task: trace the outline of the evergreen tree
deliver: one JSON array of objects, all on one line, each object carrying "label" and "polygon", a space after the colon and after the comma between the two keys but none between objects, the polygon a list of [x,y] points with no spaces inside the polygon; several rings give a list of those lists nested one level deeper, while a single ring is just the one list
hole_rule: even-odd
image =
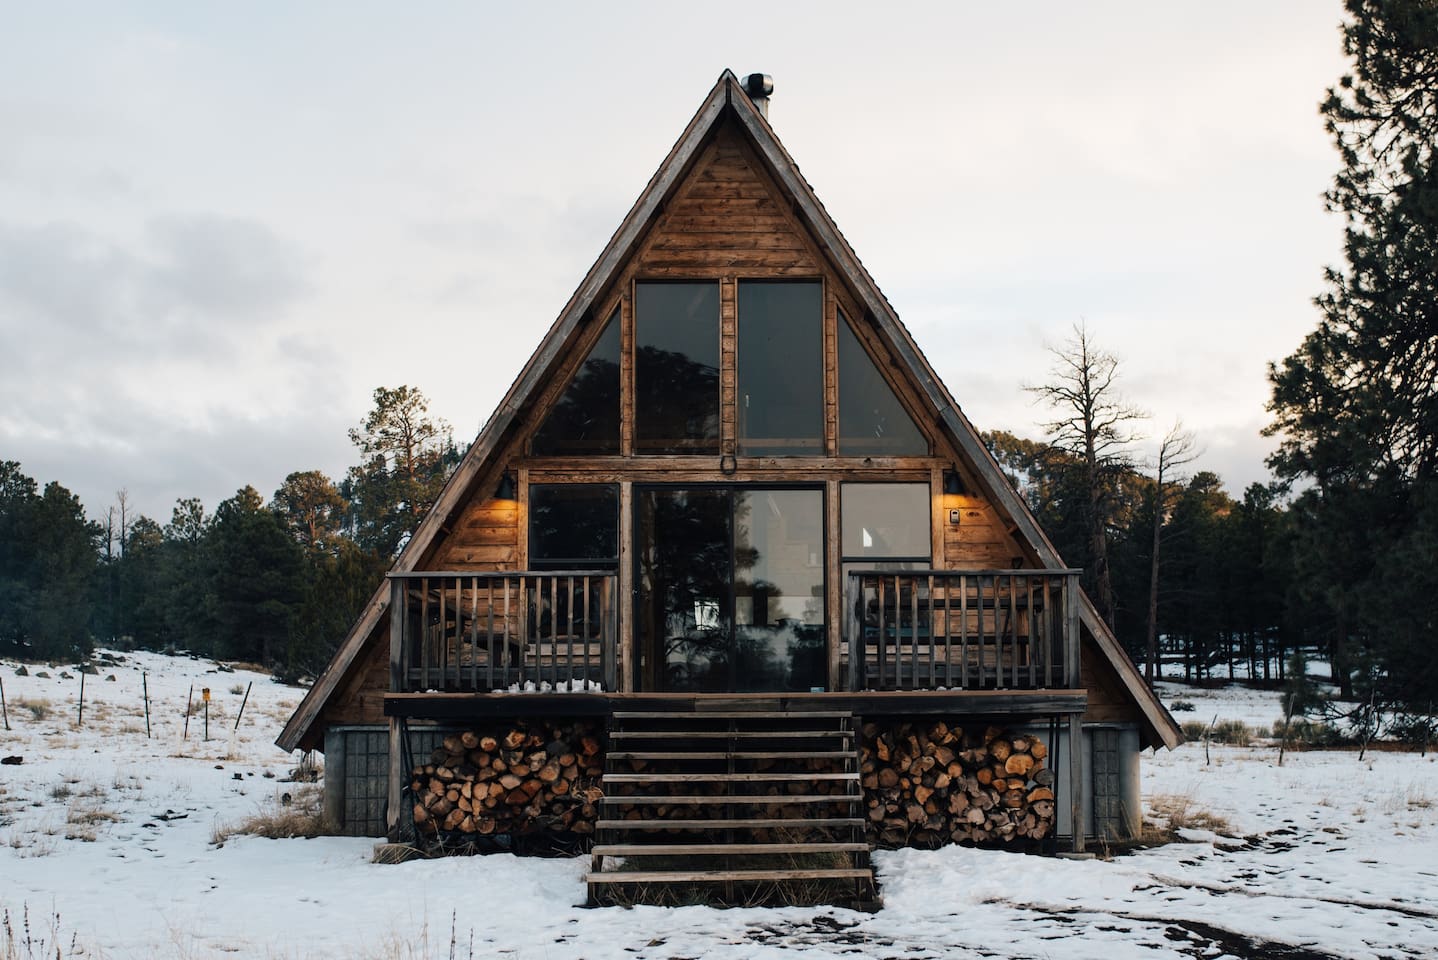
[{"label": "evergreen tree", "polygon": [[270,507],[294,540],[310,555],[332,552],[336,549],[349,505],[333,482],[322,471],[311,470],[289,474],[282,485],[275,493]]},{"label": "evergreen tree", "polygon": [[1300,491],[1295,500],[1296,574],[1304,602],[1318,609],[1336,680],[1345,696],[1382,704],[1430,703],[1438,686],[1438,664],[1425,648],[1438,623],[1438,593],[1428,584],[1434,531],[1431,503],[1438,499],[1438,166],[1438,6],[1428,0],[1348,0],[1343,46],[1354,67],[1330,92],[1320,108],[1343,161],[1326,200],[1345,220],[1345,267],[1326,271],[1328,288],[1317,300],[1321,319],[1294,354],[1270,369],[1272,426],[1282,445],[1270,462],[1281,479]]},{"label": "evergreen tree", "polygon": [[37,657],[87,656],[92,644],[90,630],[91,602],[101,528],[87,520],[78,498],[57,482],[48,483],[38,494],[35,481],[24,475],[18,462],[0,462],[0,647],[14,654]]},{"label": "evergreen tree", "polygon": [[215,655],[229,659],[246,660],[268,666],[278,662],[289,641],[294,618],[303,599],[304,583],[303,553],[274,513],[265,508],[258,492],[247,486],[219,505],[209,532],[208,555],[215,602]]},{"label": "evergreen tree", "polygon": [[420,391],[407,385],[392,389],[381,387],[374,391],[375,405],[359,429],[350,429],[350,440],[360,449],[362,464],[350,469],[341,493],[351,502],[351,527],[355,540],[364,548],[392,558],[410,537],[437,498],[459,458],[448,423],[428,415],[428,401]]}]

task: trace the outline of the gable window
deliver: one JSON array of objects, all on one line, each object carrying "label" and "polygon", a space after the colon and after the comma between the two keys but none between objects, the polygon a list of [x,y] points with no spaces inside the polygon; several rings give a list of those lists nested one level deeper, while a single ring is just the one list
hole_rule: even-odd
[{"label": "gable window", "polygon": [[531,447],[533,455],[542,456],[618,454],[620,449],[620,333],[619,312],[616,308],[582,365],[532,438]]},{"label": "gable window", "polygon": [[841,456],[923,456],[929,453],[928,442],[910,417],[842,314],[838,318],[838,360],[839,426],[838,451]]},{"label": "gable window", "polygon": [[819,455],[823,453],[824,417],[822,327],[822,284],[817,281],[741,281],[738,286],[737,321],[737,415],[739,453],[752,456],[779,455]]},{"label": "gable window", "polygon": [[714,282],[646,282],[635,285],[635,449],[640,454],[718,453],[720,437],[720,389],[719,286]]},{"label": "gable window", "polygon": [[618,487],[614,484],[534,484],[529,487],[529,510],[530,530],[529,551],[531,568],[537,570],[614,569],[618,562]]}]

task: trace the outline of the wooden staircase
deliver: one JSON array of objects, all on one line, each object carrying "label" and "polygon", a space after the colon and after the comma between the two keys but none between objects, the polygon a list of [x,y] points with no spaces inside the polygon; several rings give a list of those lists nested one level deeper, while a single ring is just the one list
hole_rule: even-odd
[{"label": "wooden staircase", "polygon": [[708,902],[726,904],[840,903],[866,909],[878,905],[864,826],[854,717],[843,712],[768,712],[753,710],[697,710],[684,712],[628,711],[611,714],[602,805],[587,883],[591,904]]}]

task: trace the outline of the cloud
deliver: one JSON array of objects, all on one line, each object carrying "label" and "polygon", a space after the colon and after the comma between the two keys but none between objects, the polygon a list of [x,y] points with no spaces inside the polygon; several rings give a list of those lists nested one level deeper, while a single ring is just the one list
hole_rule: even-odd
[{"label": "cloud", "polygon": [[[334,354],[289,321],[310,290],[303,254],[260,221],[207,215],[155,217],[145,223],[135,244],[74,223],[0,223],[0,341],[14,346],[0,353],[0,446],[6,459],[18,459],[32,475],[72,486],[93,509],[111,493],[99,487],[129,486],[136,495],[176,489],[211,500],[248,479],[260,485],[312,461],[303,454],[316,436],[344,444],[341,387],[323,373]],[[340,469],[333,456],[319,467]]]}]

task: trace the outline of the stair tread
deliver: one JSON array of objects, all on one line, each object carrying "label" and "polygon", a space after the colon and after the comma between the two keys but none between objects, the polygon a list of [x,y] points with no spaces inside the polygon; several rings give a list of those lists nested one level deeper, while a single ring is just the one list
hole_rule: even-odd
[{"label": "stair tread", "polygon": [[612,751],[607,754],[609,759],[633,759],[656,760],[685,759],[792,759],[830,758],[835,759],[853,757],[852,751],[763,751],[731,750],[724,751]]},{"label": "stair tread", "polygon": [[802,795],[774,796],[756,795],[710,796],[681,795],[675,796],[605,796],[599,801],[603,805],[713,805],[720,806],[728,804],[747,805],[825,804],[854,803],[864,799],[859,795],[840,795]]},{"label": "stair tread", "polygon": [[764,818],[747,819],[732,819],[678,820],[597,820],[595,829],[606,830],[673,830],[700,831],[718,829],[800,828],[862,828],[867,821],[859,818]]},{"label": "stair tread", "polygon": [[633,872],[622,871],[592,872],[586,875],[586,883],[639,883],[707,881],[758,881],[792,879],[831,879],[872,878],[872,870],[860,868],[836,868],[832,869],[795,869]]},{"label": "stair tread", "polygon": [[793,773],[604,773],[603,780],[607,783],[636,783],[711,782],[790,782],[798,780],[811,781],[836,781],[845,780],[857,782],[860,778],[859,772],[839,773],[822,772],[818,773],[799,772]]},{"label": "stair tread", "polygon": [[624,844],[603,844],[594,846],[591,851],[592,856],[684,856],[812,853],[868,852],[870,848],[866,842],[844,842],[820,841],[811,843],[758,843]]},{"label": "stair tread", "polygon": [[847,711],[767,711],[698,710],[694,711],[615,711],[610,715],[616,719],[776,719],[795,720],[851,718],[853,714]]},{"label": "stair tread", "polygon": [[638,731],[614,731],[609,734],[609,739],[676,739],[687,738],[710,739],[779,739],[802,738],[807,739],[840,738],[847,739],[853,736],[852,731],[842,730],[827,730],[823,731],[805,730],[788,731],[784,730],[743,730],[739,731],[717,730],[690,730]]}]

